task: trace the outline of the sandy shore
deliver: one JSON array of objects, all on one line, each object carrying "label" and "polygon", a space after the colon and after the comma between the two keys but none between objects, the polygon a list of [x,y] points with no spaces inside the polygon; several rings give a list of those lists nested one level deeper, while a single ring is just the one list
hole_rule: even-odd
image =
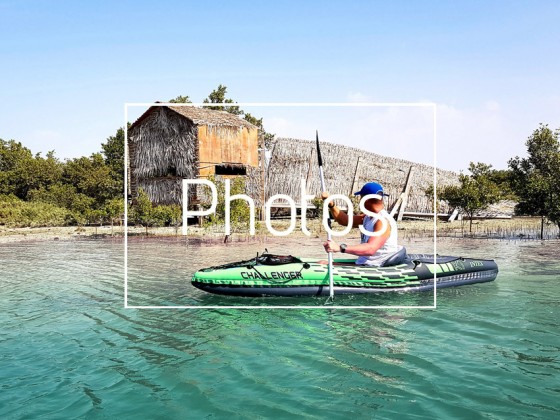
[{"label": "sandy shore", "polygon": [[[0,225],[0,243],[6,243],[27,241],[92,239],[101,238],[118,238],[124,236],[124,227],[116,226],[58,227],[16,228],[7,228]],[[522,218],[474,220],[472,235],[477,238],[505,238],[538,239],[540,232],[540,218]],[[432,220],[406,220],[399,223],[399,235],[403,238],[419,236],[433,236],[434,224]],[[468,220],[462,225],[461,221],[450,222],[437,221],[437,236],[448,236],[459,237],[469,234]],[[225,238],[223,226],[214,226],[203,228],[189,226],[187,235],[212,240],[220,240]],[[181,228],[177,233],[175,228],[148,228],[149,236],[161,237],[181,235]],[[310,220],[307,226],[313,236],[323,236],[325,231],[318,220]],[[558,228],[554,225],[548,223],[545,227],[545,238],[553,239],[558,237]],[[146,229],[142,227],[128,227],[128,236],[146,236]],[[285,220],[273,221],[273,227],[279,231],[287,229],[289,221]],[[263,224],[257,227],[257,235],[271,235]],[[248,236],[247,229],[239,233],[232,233],[231,239]],[[303,235],[299,221],[294,231],[290,236]]]},{"label": "sandy shore", "polygon": [[[0,243],[5,243],[26,241],[47,240],[71,240],[88,237],[101,237],[106,235],[110,236],[112,231],[110,226],[106,227],[78,227],[74,226],[68,227],[45,227],[23,228],[7,228],[0,225]],[[113,231],[113,235],[122,235],[123,229],[116,226]]]}]

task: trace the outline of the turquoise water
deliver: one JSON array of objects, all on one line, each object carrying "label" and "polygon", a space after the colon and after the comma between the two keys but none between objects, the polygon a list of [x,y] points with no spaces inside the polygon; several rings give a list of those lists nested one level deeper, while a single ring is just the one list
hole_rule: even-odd
[{"label": "turquoise water", "polygon": [[[438,291],[436,310],[408,309],[299,309],[295,310],[249,309],[140,310],[123,308],[123,243],[109,240],[72,241],[52,241],[0,245],[0,418],[311,418],[345,419],[350,418],[557,418],[560,414],[560,298],[559,242],[539,242],[440,240],[438,253],[496,258],[501,271],[495,282]],[[193,270],[222,260],[244,258],[264,249],[308,256],[321,256],[318,238],[302,246],[293,241],[248,242],[225,245],[177,241],[131,241],[129,249],[129,305],[247,304],[245,300],[204,295],[187,284]],[[346,297],[337,301],[343,305],[403,305],[432,304],[433,296],[429,294]],[[430,252],[429,240],[408,240],[409,251]],[[321,306],[325,299],[307,299],[305,304]],[[252,299],[251,304],[262,305],[262,299]]]}]

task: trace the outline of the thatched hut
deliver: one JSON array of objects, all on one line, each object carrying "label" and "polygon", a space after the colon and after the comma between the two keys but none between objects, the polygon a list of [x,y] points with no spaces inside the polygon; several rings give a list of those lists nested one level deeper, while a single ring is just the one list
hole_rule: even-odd
[{"label": "thatched hut", "polygon": [[[154,203],[161,204],[180,203],[182,199],[182,179],[193,179],[215,175],[220,176],[246,176],[258,171],[258,127],[228,112],[190,106],[153,105],[131,125],[128,131],[129,191],[133,199],[137,196],[139,189],[143,189]],[[197,195],[193,190],[191,196]]]}]

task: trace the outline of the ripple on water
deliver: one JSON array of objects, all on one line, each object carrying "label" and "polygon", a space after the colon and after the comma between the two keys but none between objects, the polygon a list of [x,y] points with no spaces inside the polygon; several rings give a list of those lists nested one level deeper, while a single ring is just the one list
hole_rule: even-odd
[{"label": "ripple on water", "polygon": [[[526,416],[557,418],[560,389],[558,352],[560,339],[558,329],[560,290],[555,286],[560,265],[550,258],[549,245],[484,241],[462,248],[462,241],[452,240],[439,243],[440,253],[497,255],[501,272],[493,283],[437,291],[438,310],[132,310],[123,308],[123,244],[116,241],[87,241],[1,245],[0,346],[0,414],[2,418],[43,417],[133,417],[140,413],[147,417],[282,417],[306,416],[324,418],[375,417],[393,418],[413,414],[429,418],[481,417],[504,418]],[[244,258],[264,249],[263,243],[193,245],[175,241],[138,241],[129,251],[130,301],[154,304],[219,303],[224,298],[202,294],[187,285],[192,271],[220,260]],[[364,304],[374,299],[385,303],[426,301],[429,297],[407,294],[381,297],[345,297],[351,304]],[[274,251],[320,256],[312,245],[299,248],[294,240],[265,246]],[[430,243],[415,241],[416,250],[429,252]],[[311,299],[312,304],[323,305],[323,299]]]}]

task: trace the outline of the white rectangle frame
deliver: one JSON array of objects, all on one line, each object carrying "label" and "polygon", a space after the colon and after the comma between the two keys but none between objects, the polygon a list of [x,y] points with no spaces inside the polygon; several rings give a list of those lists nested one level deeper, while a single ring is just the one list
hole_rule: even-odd
[{"label": "white rectangle frame", "polygon": [[[229,103],[218,104],[196,103],[181,104],[173,103],[124,103],[124,147],[125,151],[124,156],[124,198],[126,204],[128,200],[128,119],[129,107],[178,106],[211,106],[268,107],[398,107],[412,107],[431,108],[433,113],[433,185],[434,194],[433,198],[434,206],[433,229],[434,251],[434,265],[437,252],[437,217],[435,207],[437,200],[436,186],[437,180],[437,108],[435,103],[429,102],[388,102],[342,103]],[[433,306],[389,306],[339,305],[325,303],[321,306],[299,305],[265,305],[261,306],[249,305],[171,305],[167,306],[153,305],[128,305],[128,209],[125,203],[124,222],[124,309],[275,309],[399,309],[437,309],[437,288],[436,273],[434,269],[433,300]]]}]

